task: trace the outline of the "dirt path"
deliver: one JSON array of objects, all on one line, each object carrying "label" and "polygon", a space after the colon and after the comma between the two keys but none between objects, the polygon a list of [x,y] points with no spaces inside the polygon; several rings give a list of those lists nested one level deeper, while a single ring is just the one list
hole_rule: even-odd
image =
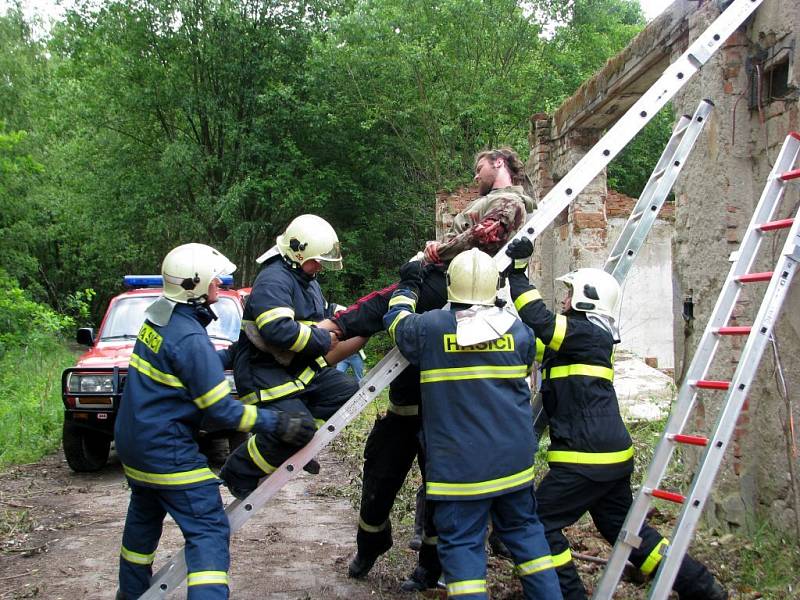
[{"label": "dirt path", "polygon": [[[119,548],[129,494],[119,463],[114,456],[101,473],[73,474],[60,451],[35,464],[13,467],[0,475],[0,600],[43,598],[49,600],[112,600],[116,589]],[[378,561],[366,581],[355,581],[346,577],[347,564],[355,549],[356,513],[342,491],[350,485],[348,467],[330,451],[321,456],[322,473],[314,477],[304,473],[291,482],[232,539],[232,600],[318,600],[337,599],[360,600],[414,600],[423,596],[397,593],[399,583],[412,569],[417,555],[406,548],[410,527],[395,523],[395,547]],[[493,556],[489,558],[489,587],[495,600],[518,600],[523,596],[507,562]],[[609,550],[588,524],[569,529],[574,551],[595,556],[606,556]],[[735,547],[723,549],[707,540],[699,546],[699,557],[731,574],[738,570]],[[168,518],[156,561],[156,569],[184,544],[175,524]],[[642,600],[646,589],[626,583],[619,588],[617,597],[627,600]],[[601,566],[580,560],[578,566],[585,582],[599,577]],[[737,600],[787,597],[748,593],[731,595]],[[173,594],[170,599],[185,598],[185,587]],[[426,598],[444,598],[443,593],[430,591]],[[227,503],[233,498],[222,487],[223,498]]]},{"label": "dirt path", "polygon": [[[118,555],[129,495],[119,462],[113,458],[99,474],[75,474],[69,469],[59,451],[40,462],[11,468],[0,477],[0,599],[45,598],[49,600],[103,600],[113,598],[117,583]],[[395,592],[401,570],[377,566],[365,582],[346,578],[346,563],[354,552],[357,514],[346,499],[326,493],[348,482],[334,455],[328,453],[321,456],[322,471],[317,477],[302,473],[265,507],[232,540],[232,600],[306,600],[345,598],[352,600],[410,598]],[[175,523],[168,519],[156,559],[156,568],[183,544]],[[171,597],[185,599],[185,588]],[[223,497],[227,503],[231,498],[223,487]]]}]

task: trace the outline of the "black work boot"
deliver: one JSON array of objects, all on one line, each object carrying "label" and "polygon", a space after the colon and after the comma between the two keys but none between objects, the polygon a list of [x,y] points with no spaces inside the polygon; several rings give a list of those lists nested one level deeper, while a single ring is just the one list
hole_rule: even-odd
[{"label": "black work boot", "polygon": [[679,600],[728,600],[729,594],[715,578],[709,584],[700,589],[695,589],[688,593],[684,592],[679,594]]},{"label": "black work boot", "polygon": [[677,592],[679,600],[728,600],[728,593],[716,579],[706,566],[687,554],[684,557],[673,585],[673,591]]},{"label": "black work boot", "polygon": [[240,477],[233,473],[227,462],[219,472],[219,477],[230,492],[236,499],[242,501],[256,489],[259,481],[256,479],[250,481],[243,477]]},{"label": "black work boot", "polygon": [[357,552],[353,559],[351,561],[348,566],[348,576],[351,578],[361,579],[367,576],[377,559],[377,556],[373,557],[367,557],[363,556]]},{"label": "black work boot", "polygon": [[319,474],[321,468],[319,463],[316,459],[311,459],[303,468],[303,470],[311,474],[315,475]]},{"label": "black work boot", "polygon": [[421,566],[417,566],[408,579],[401,584],[400,589],[403,592],[420,592],[437,587],[437,578],[425,568]]}]

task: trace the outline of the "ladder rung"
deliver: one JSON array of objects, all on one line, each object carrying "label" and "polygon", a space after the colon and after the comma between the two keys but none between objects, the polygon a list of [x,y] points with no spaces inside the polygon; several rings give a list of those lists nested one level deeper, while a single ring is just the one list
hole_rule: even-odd
[{"label": "ladder rung", "polygon": [[657,169],[659,170],[653,172],[651,179],[657,179],[661,178],[666,171],[666,167],[661,169]]},{"label": "ladder rung", "polygon": [[730,386],[730,382],[726,381],[708,380],[698,380],[694,382],[694,386],[698,388],[705,389],[710,389],[727,390]]},{"label": "ladder rung", "polygon": [[795,219],[784,219],[765,223],[758,226],[761,231],[769,231],[773,230],[789,228],[793,223]]},{"label": "ladder rung", "polygon": [[723,335],[745,335],[749,334],[752,328],[751,326],[729,326],[727,327],[722,327],[714,329],[716,334]]},{"label": "ladder rung", "polygon": [[702,446],[706,446],[708,443],[708,438],[701,436],[696,436],[680,434],[668,434],[667,438],[675,442],[688,444],[693,445]]},{"label": "ladder rung", "polygon": [[650,489],[650,495],[657,498],[670,501],[675,503],[682,504],[685,500],[685,496],[679,494],[658,489]]},{"label": "ladder rung", "polygon": [[780,179],[784,181],[800,178],[800,169],[795,169],[790,171],[789,171],[780,175]]},{"label": "ladder rung", "polygon": [[743,275],[736,277],[736,280],[742,283],[759,282],[764,281],[768,281],[773,277],[773,272],[772,271],[766,272],[751,273]]}]

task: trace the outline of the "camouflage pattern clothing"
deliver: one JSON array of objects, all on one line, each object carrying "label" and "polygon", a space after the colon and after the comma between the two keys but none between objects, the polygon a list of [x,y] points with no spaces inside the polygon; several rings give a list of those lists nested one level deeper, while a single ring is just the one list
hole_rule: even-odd
[{"label": "camouflage pattern clothing", "polygon": [[476,247],[491,255],[495,254],[525,222],[527,213],[532,213],[536,208],[536,202],[524,193],[522,186],[510,186],[502,188],[494,189],[485,196],[477,198],[463,211],[458,214],[454,219],[451,233],[446,234],[437,251],[440,261],[447,263],[461,252]]}]

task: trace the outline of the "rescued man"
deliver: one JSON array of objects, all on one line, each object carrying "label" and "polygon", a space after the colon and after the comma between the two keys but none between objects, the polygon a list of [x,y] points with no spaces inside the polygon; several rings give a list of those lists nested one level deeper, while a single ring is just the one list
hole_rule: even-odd
[{"label": "rescued man", "polygon": [[[245,304],[242,329],[234,357],[234,374],[241,401],[269,409],[302,413],[320,422],[327,421],[359,388],[353,379],[331,367],[325,358],[338,344],[336,333],[317,327],[317,323],[331,314],[332,308],[324,299],[316,276],[324,269],[342,269],[342,261],[337,234],[329,223],[320,217],[308,214],[295,218],[277,238],[277,251],[269,251],[256,260],[264,262]],[[269,475],[304,444],[287,443],[272,433],[254,435],[231,454],[220,472],[220,476],[235,497],[244,498],[257,488],[259,480]],[[306,466],[313,472],[319,468],[314,463]]]},{"label": "rescued man", "polygon": [[[537,289],[529,281],[524,271],[534,248],[526,237],[511,243],[506,252],[512,260],[509,278],[512,297],[520,317],[546,346],[542,363],[542,398],[550,429],[549,470],[537,489],[539,512],[556,566],[562,592],[566,600],[585,600],[586,592],[573,562],[568,542],[562,531],[589,512],[600,534],[611,544],[615,544],[632,502],[631,479],[634,452],[630,436],[621,417],[613,382],[614,345],[620,341],[615,321],[621,289],[615,278],[601,269],[581,268],[559,278],[569,288],[561,314],[556,315],[547,309]],[[673,587],[681,600],[724,600],[729,596],[705,566],[686,554]],[[662,557],[662,548],[670,542],[645,523],[639,533],[643,543],[631,552],[629,559],[646,577],[655,574]]]},{"label": "rescued man", "polygon": [[531,330],[512,314],[495,306],[500,276],[493,258],[475,248],[455,256],[447,271],[447,291],[450,308],[414,314],[423,271],[420,263],[411,263],[402,270],[404,278],[392,296],[384,323],[403,356],[420,369],[424,447],[426,454],[426,493],[438,537],[438,550],[449,597],[472,600],[487,598],[485,538],[489,520],[513,557],[526,599],[559,600],[561,596],[550,551],[536,512],[533,459],[537,445],[533,429],[528,381],[536,354],[536,341]]},{"label": "rescued man", "polygon": [[263,410],[244,405],[232,398],[220,359],[204,329],[216,316],[211,307],[218,299],[219,276],[231,274],[237,268],[214,248],[200,244],[186,244],[169,251],[162,264],[163,295],[149,307],[132,353],[124,391],[115,424],[115,446],[132,492],[122,539],[117,600],[135,600],[149,588],[154,559],[166,514],[172,516],[186,539],[187,595],[190,600],[228,599],[229,528],[219,491],[219,483],[195,441],[201,425],[271,435],[287,443],[306,444],[316,432],[313,420],[305,415]]}]

